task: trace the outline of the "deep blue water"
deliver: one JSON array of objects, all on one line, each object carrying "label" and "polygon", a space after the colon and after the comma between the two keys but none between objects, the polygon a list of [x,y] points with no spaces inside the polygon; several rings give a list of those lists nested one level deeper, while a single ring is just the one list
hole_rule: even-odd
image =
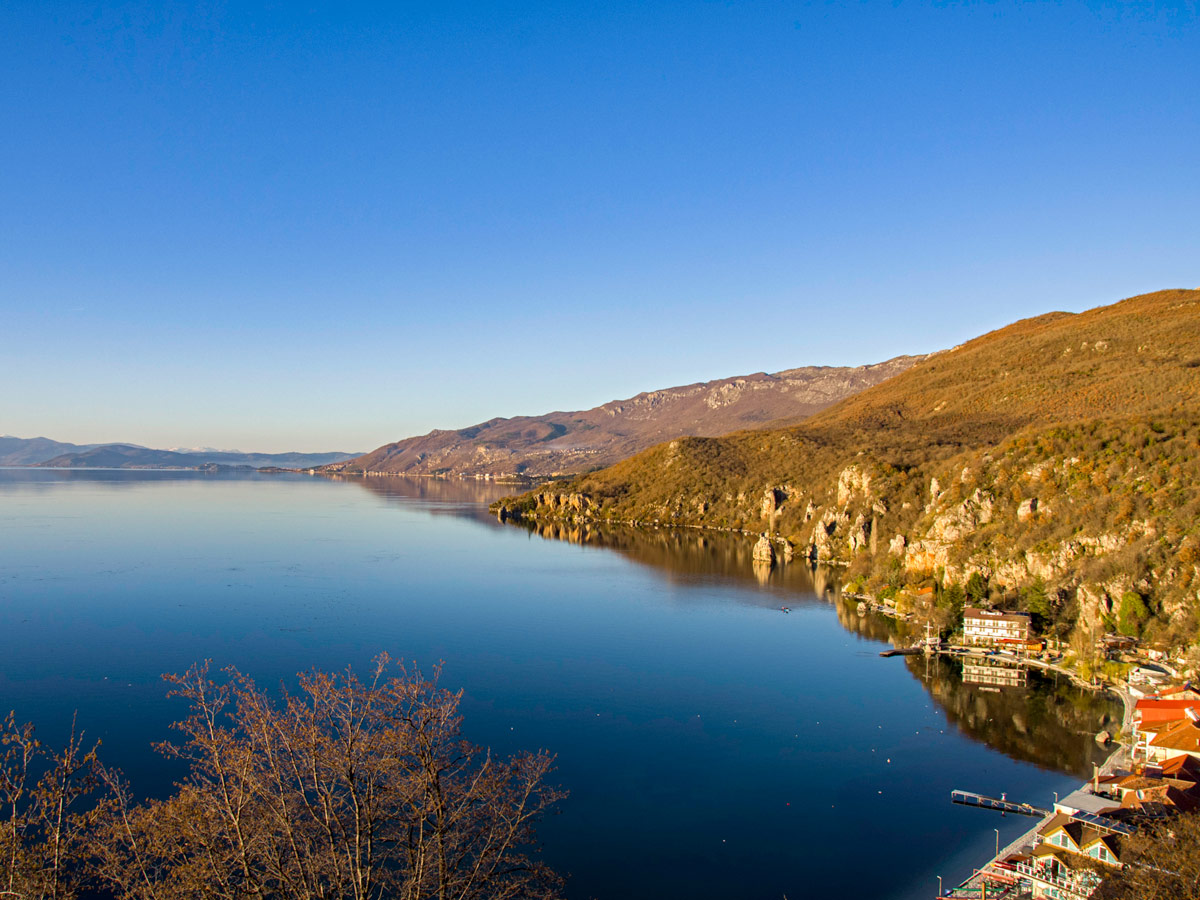
[{"label": "deep blue water", "polygon": [[878,657],[886,625],[854,623],[797,567],[754,579],[746,539],[610,533],[583,544],[547,539],[491,520],[484,505],[505,488],[398,479],[338,482],[302,476],[223,477],[191,473],[0,470],[0,706],[36,723],[50,741],[63,734],[73,714],[142,792],[162,791],[176,773],[150,749],[182,710],[166,698],[159,676],[205,658],[236,666],[266,685],[310,667],[365,667],[380,650],[427,667],[444,660],[443,685],[463,687],[467,735],[500,751],[545,747],[558,755],[557,779],[572,795],[540,829],[546,860],[570,877],[571,898],[798,898],[834,895],[904,899],[934,897],[937,875],[960,879],[994,847],[1031,823],[949,805],[951,788],[998,792],[1043,804],[1086,772],[1090,735],[1046,713],[1047,685],[1005,694],[976,692],[944,665]]}]

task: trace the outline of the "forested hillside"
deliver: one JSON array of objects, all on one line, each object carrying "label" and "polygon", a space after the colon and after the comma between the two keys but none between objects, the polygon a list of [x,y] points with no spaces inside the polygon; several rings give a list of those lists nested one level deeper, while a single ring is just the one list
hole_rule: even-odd
[{"label": "forested hillside", "polygon": [[1171,290],[1141,296],[1079,314],[1054,313],[1016,323],[928,359],[792,428],[666,442],[614,466],[506,502],[505,514],[717,527],[771,533],[779,552],[848,566],[846,577],[864,589],[912,603],[926,585],[958,604],[968,583],[976,600],[1028,608],[1044,629],[1066,635],[1110,628],[1177,645],[1196,640],[1200,616],[1200,290]]}]

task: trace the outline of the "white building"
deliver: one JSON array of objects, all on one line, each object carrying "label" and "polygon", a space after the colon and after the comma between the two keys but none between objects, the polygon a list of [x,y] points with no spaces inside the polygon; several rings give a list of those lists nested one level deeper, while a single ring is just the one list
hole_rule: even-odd
[{"label": "white building", "polygon": [[964,611],[964,623],[963,627],[964,641],[969,644],[1023,643],[1030,639],[1030,616],[1026,614],[1005,612],[1000,610],[986,610],[968,607]]}]

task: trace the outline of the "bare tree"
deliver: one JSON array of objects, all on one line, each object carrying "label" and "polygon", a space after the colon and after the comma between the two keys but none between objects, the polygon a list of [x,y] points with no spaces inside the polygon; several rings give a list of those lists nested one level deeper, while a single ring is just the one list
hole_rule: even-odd
[{"label": "bare tree", "polygon": [[1093,900],[1194,900],[1200,893],[1200,813],[1181,814],[1141,829],[1133,836],[1122,839],[1122,868],[1116,872],[1106,867],[1100,871],[1105,880],[1093,896]]},{"label": "bare tree", "polygon": [[558,897],[562,882],[532,855],[533,825],[565,794],[543,784],[554,760],[547,753],[524,753],[502,761],[461,738],[460,695],[438,687],[438,672],[430,680],[380,657],[368,684],[348,670],[338,677],[316,672],[301,677],[299,693],[274,700],[232,668],[219,679],[210,678],[207,664],[169,678],[173,694],[190,702],[189,715],[176,725],[184,740],[160,748],[189,765],[189,775],[169,799],[136,805],[118,773],[104,773],[113,798],[106,820],[97,867],[101,878],[118,895],[139,900],[262,897],[365,900],[383,898],[454,900]]},{"label": "bare tree", "polygon": [[83,734],[77,731],[74,720],[66,748],[55,754],[44,749],[30,724],[18,725],[12,712],[4,720],[0,734],[0,829],[0,897],[17,897],[32,900],[65,900],[79,895],[81,861],[87,854],[99,809],[88,801],[99,784],[96,757],[98,743],[87,750]]}]

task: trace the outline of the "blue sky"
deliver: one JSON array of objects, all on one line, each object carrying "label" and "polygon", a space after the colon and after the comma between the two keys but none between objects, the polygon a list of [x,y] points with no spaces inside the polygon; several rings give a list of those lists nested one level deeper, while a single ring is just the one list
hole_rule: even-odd
[{"label": "blue sky", "polygon": [[363,450],[434,427],[459,427],[493,416],[582,408],[656,387],[807,364],[857,364],[950,346],[995,326],[1052,309],[1080,310],[1146,291],[1200,284],[1200,10],[1196,3],[444,3],[86,4],[9,1],[0,17],[0,433],[78,441],[127,440],[158,446]]}]

